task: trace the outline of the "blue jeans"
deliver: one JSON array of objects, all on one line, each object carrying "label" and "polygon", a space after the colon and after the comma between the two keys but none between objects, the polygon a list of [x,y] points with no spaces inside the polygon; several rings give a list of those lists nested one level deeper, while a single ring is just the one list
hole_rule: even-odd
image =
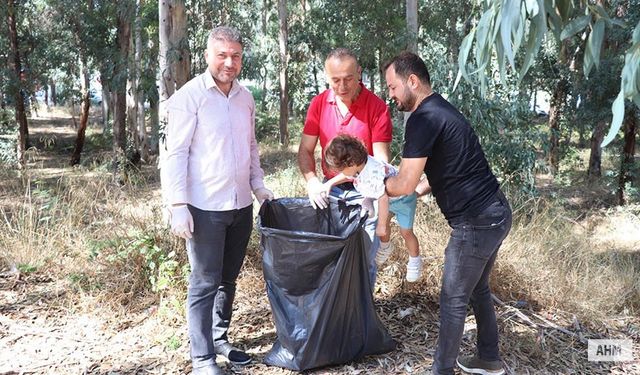
[{"label": "blue jeans", "polygon": [[244,260],[248,243],[253,226],[252,206],[236,210],[222,211],[205,211],[189,206],[194,222],[193,238],[187,241],[187,252],[191,269],[187,297],[187,319],[193,365],[194,368],[215,364],[215,347],[228,341],[227,334],[230,322],[237,278]]},{"label": "blue jeans", "polygon": [[[369,240],[365,245],[367,249],[366,253],[369,266],[369,279],[372,293],[375,285],[377,270],[377,266],[375,260],[376,254],[379,248],[380,244],[379,238],[375,235],[375,231],[377,223],[377,207],[376,210],[376,215],[368,219],[365,223],[365,231]],[[364,198],[356,189],[341,189],[339,184],[331,188],[330,195],[345,201],[346,204],[351,205],[360,205]]]},{"label": "blue jeans", "polygon": [[476,216],[451,220],[449,223],[452,228],[450,239],[445,251],[445,260],[440,299],[440,329],[433,367],[433,374],[452,374],[459,351],[467,312],[467,306],[470,302],[473,309],[477,326],[477,353],[480,358],[489,361],[499,360],[497,323],[489,283],[489,276],[500,246],[510,230],[512,222],[512,213],[508,203],[502,192],[498,191],[495,201]]}]

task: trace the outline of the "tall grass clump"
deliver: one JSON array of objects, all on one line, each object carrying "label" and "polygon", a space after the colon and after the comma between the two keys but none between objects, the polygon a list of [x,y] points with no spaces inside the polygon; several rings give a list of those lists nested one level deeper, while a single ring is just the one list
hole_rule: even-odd
[{"label": "tall grass clump", "polygon": [[183,290],[188,269],[183,243],[169,234],[161,219],[159,194],[149,190],[151,186],[142,179],[135,185],[122,186],[113,183],[111,174],[92,173],[89,178],[71,174],[48,179],[27,179],[23,185],[16,178],[10,195],[21,199],[15,199],[0,208],[0,247],[5,251],[2,255],[5,265],[24,271],[45,273],[57,280],[63,280],[80,295],[93,295],[101,302],[131,307],[142,297],[156,299],[163,294]]},{"label": "tall grass clump", "polygon": [[[570,214],[558,202],[543,198],[526,195],[515,195],[510,200],[515,215],[511,231],[500,249],[491,282],[494,293],[504,302],[524,302],[535,309],[559,309],[574,313],[589,322],[621,315],[637,314],[640,308],[640,259],[635,251],[622,248],[609,241],[600,240],[597,232],[570,218]],[[436,298],[439,292],[445,248],[450,234],[450,229],[433,200],[425,204],[419,203],[416,215],[415,229],[421,245],[421,251],[427,260],[419,289]],[[396,266],[383,268],[382,273],[396,272],[394,276],[402,278],[406,254],[401,251],[395,251]],[[393,236],[400,248],[404,247],[399,236]],[[617,217],[611,217],[612,223]]]}]

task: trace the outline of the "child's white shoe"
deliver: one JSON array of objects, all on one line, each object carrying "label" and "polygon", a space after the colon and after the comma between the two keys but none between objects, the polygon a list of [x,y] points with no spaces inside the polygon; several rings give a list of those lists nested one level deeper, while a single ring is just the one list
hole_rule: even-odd
[{"label": "child's white shoe", "polygon": [[420,279],[421,274],[422,270],[422,258],[419,256],[415,257],[409,257],[409,261],[407,265],[406,280],[409,282],[414,282]]},{"label": "child's white shoe", "polygon": [[377,252],[375,260],[378,267],[379,266],[380,266],[386,262],[386,261],[390,256],[393,252],[395,247],[394,247],[393,243],[390,242],[389,241],[385,247],[383,243],[382,242]]}]

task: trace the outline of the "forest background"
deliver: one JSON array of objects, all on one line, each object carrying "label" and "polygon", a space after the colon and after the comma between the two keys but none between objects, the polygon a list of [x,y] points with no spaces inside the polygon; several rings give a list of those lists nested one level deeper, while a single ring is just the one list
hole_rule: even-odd
[{"label": "forest background", "polygon": [[[326,88],[323,59],[332,48],[349,47],[359,56],[365,85],[390,104],[394,121],[393,164],[399,164],[403,135],[403,116],[388,99],[380,65],[403,49],[415,51],[427,61],[435,88],[457,106],[471,122],[514,209],[514,228],[502,248],[492,280],[498,310],[505,362],[511,373],[640,373],[638,362],[600,363],[587,361],[588,338],[631,338],[637,351],[640,340],[640,166],[636,150],[640,94],[640,2],[636,0],[608,1],[555,0],[417,1],[224,0],[192,1],[5,0],[0,5],[0,93],[0,373],[189,373],[184,304],[188,267],[183,244],[169,234],[163,222],[157,169],[162,147],[166,100],[185,82],[206,69],[203,54],[208,32],[217,25],[230,25],[240,29],[246,41],[241,80],[254,94],[257,106],[256,129],[267,184],[280,197],[306,195],[294,158],[309,99]],[[322,370],[318,373],[422,373],[430,367],[437,331],[437,298],[448,228],[433,200],[427,197],[418,208],[416,229],[430,266],[418,284],[402,283],[405,255],[399,252],[381,272],[375,295],[380,317],[401,344],[396,352]],[[233,335],[258,360],[246,368],[226,366],[233,373],[287,373],[259,363],[276,338],[262,276],[258,232],[254,232],[239,287]],[[476,331],[470,315],[462,349],[471,352]]]}]

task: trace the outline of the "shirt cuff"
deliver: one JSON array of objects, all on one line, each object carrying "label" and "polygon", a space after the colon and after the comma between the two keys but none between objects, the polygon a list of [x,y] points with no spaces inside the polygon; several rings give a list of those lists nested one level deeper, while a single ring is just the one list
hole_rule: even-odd
[{"label": "shirt cuff", "polygon": [[187,195],[185,191],[179,191],[177,192],[172,193],[174,194],[169,194],[168,200],[170,205],[181,203],[186,203],[187,201]]}]

